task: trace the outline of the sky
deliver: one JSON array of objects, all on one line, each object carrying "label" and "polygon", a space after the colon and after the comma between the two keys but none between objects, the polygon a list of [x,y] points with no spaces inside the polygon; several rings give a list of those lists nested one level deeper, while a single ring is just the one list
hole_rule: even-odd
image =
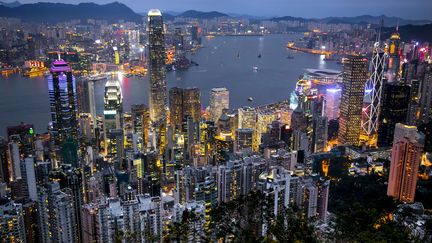
[{"label": "sky", "polygon": [[[355,16],[367,14],[374,15],[379,15],[384,14],[388,16],[400,17],[410,19],[432,19],[432,0],[116,0],[125,4],[131,8],[136,12],[146,12],[151,8],[157,8],[166,11],[175,11],[179,12],[191,9],[205,11],[218,11],[226,13],[246,14],[263,17],[286,16],[290,16],[310,18],[317,18],[333,16]],[[89,2],[91,1],[100,4],[113,2],[115,0],[44,0],[42,1],[70,3]],[[21,3],[31,3],[38,2],[37,0],[20,0]],[[13,0],[5,0],[9,2]]]}]

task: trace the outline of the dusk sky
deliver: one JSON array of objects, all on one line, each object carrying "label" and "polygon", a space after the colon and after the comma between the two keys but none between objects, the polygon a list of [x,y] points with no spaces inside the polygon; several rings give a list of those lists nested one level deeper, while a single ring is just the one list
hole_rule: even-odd
[{"label": "dusk sky", "polygon": [[[232,13],[247,14],[259,16],[284,16],[309,17],[348,16],[354,16],[366,14],[375,15],[379,15],[384,14],[388,16],[393,16],[414,19],[432,19],[432,0],[147,0],[118,0],[129,6],[136,12],[145,12],[150,8],[158,8],[162,10],[179,11],[190,10],[190,9],[206,11],[219,11],[227,13]],[[53,2],[75,3],[84,2],[78,0],[47,0]],[[92,1],[99,4],[113,2],[113,0],[94,0]],[[19,0],[23,3],[33,3],[38,1],[30,0]],[[87,3],[92,0],[86,0]]]}]

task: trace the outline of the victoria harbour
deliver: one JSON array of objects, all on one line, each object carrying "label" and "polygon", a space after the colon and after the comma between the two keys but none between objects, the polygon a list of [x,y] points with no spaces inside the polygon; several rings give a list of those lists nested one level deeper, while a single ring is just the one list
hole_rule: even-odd
[{"label": "victoria harbour", "polygon": [[[297,39],[302,36],[298,34],[289,34],[285,35],[247,36],[222,36],[203,39],[203,47],[194,54],[189,56],[190,59],[199,64],[199,66],[192,66],[186,70],[167,71],[167,87],[198,87],[201,91],[202,108],[208,106],[210,89],[217,87],[226,87],[231,91],[230,106],[233,110],[242,106],[257,106],[287,99],[295,87],[298,79],[304,72],[306,68],[327,69],[341,70],[341,66],[335,62],[324,62],[323,56],[300,52],[294,52],[286,48],[287,42]],[[46,77],[25,78],[17,74],[0,78],[0,112],[4,114],[0,121],[0,127],[4,128],[22,122],[32,122],[38,132],[45,132],[50,119],[49,98]],[[131,104],[148,104],[148,75],[141,78],[123,76],[121,84],[125,110],[130,110]],[[95,85],[95,93],[97,113],[101,115],[103,111],[103,102],[105,81],[98,81]],[[5,129],[1,129],[0,135],[5,135]],[[252,102],[248,100],[249,96],[253,98]],[[295,56],[288,60],[287,56]],[[255,66],[258,70],[252,70]]]},{"label": "victoria harbour", "polygon": [[0,242],[142,243],[243,242],[373,243],[378,242],[432,242],[432,37],[431,0],[381,0],[379,4],[367,1],[313,0],[307,2],[236,0],[133,1],[129,0],[84,2],[60,0],[41,2],[37,0],[0,0]]}]

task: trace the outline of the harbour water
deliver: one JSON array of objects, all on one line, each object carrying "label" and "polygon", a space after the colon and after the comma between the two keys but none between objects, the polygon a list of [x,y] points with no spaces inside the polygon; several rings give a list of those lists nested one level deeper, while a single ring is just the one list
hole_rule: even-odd
[{"label": "harbour water", "polygon": [[[290,93],[295,87],[297,79],[304,73],[306,68],[316,68],[341,69],[341,66],[334,62],[324,62],[324,56],[298,52],[286,49],[287,42],[297,39],[300,35],[288,35],[248,36],[229,36],[210,38],[203,38],[203,47],[190,57],[199,66],[193,66],[186,70],[178,70],[167,73],[167,83],[168,89],[175,86],[184,87],[198,87],[201,91],[201,95],[203,107],[207,106],[209,102],[209,91],[215,87],[227,87],[230,92],[230,108],[236,108],[246,105],[255,106],[288,99]],[[5,135],[6,126],[16,125],[22,122],[34,124],[36,132],[40,133],[45,132],[50,119],[49,100],[46,77],[27,78],[17,75],[6,77],[0,77],[0,137]],[[124,100],[124,110],[129,111],[132,104],[148,104],[148,77],[123,77],[121,83]],[[102,114],[103,108],[103,95],[105,82],[101,81],[96,83],[96,101],[98,114]],[[249,96],[253,98],[252,102],[248,100]]]}]

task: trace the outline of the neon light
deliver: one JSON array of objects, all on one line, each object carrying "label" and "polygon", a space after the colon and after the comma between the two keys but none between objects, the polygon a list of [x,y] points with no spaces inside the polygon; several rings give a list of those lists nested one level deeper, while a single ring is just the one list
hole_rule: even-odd
[{"label": "neon light", "polygon": [[329,88],[325,91],[332,93],[334,93],[342,91],[342,89],[338,88]]}]

